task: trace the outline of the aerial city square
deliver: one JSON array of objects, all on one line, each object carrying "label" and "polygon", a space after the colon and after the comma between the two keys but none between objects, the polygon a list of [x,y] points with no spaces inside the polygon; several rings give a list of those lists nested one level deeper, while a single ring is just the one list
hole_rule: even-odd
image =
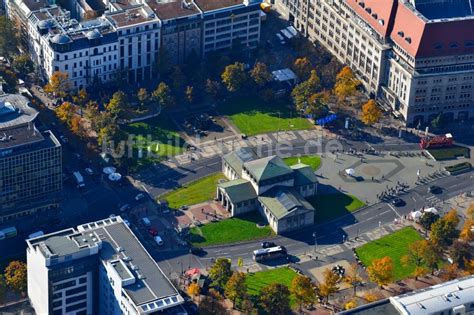
[{"label": "aerial city square", "polygon": [[474,0],[2,0],[0,7],[0,314],[76,315],[221,314],[474,315],[474,33]]}]

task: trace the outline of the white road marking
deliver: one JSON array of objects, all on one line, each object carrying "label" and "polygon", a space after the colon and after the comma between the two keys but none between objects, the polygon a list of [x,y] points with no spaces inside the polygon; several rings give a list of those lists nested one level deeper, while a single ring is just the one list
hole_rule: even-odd
[{"label": "white road marking", "polygon": [[401,217],[401,216],[391,204],[387,203],[388,206],[397,214],[400,219]]}]

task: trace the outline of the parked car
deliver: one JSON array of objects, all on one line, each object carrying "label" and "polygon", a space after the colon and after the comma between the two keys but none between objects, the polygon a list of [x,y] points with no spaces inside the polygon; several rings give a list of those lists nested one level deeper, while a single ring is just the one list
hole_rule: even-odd
[{"label": "parked car", "polygon": [[149,218],[145,217],[144,216],[141,220],[144,225],[148,227],[151,226],[151,220],[150,222]]},{"label": "parked car", "polygon": [[60,140],[64,143],[68,143],[68,138],[62,135],[60,136]]},{"label": "parked car", "polygon": [[128,204],[124,204],[126,205],[121,206],[119,210],[120,212],[124,212],[130,209],[130,205]]},{"label": "parked car", "polygon": [[90,168],[85,168],[85,172],[89,175],[93,175],[94,173],[92,169]]},{"label": "parked car", "polygon": [[135,196],[135,200],[138,201],[144,198],[146,196],[142,193],[139,193],[139,194]]},{"label": "parked car", "polygon": [[155,236],[154,239],[157,244],[157,245],[161,246],[165,244],[164,243],[161,237],[159,236]]},{"label": "parked car", "polygon": [[202,249],[204,248],[196,247],[191,247],[189,251],[192,255],[201,256],[205,255],[207,252]]},{"label": "parked car", "polygon": [[152,227],[148,229],[148,233],[152,236],[154,237],[158,235],[158,232],[156,228]]},{"label": "parked car", "polygon": [[276,247],[276,244],[274,242],[270,242],[266,241],[261,243],[261,247],[264,248]]},{"label": "parked car", "polygon": [[188,205],[184,205],[180,207],[179,210],[184,211],[189,209],[189,206]]}]

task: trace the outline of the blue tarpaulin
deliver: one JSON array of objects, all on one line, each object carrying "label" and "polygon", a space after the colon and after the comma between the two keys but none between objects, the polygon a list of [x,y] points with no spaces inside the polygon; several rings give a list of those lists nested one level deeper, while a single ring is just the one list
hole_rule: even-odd
[{"label": "blue tarpaulin", "polygon": [[316,120],[316,123],[319,125],[325,125],[337,119],[337,114],[332,114],[327,116]]}]

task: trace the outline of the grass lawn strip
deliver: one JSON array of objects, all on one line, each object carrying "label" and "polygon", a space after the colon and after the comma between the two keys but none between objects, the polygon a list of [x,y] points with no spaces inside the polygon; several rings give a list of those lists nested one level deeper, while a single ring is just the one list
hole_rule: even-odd
[{"label": "grass lawn strip", "polygon": [[252,97],[244,97],[231,99],[220,106],[219,109],[220,113],[227,116],[236,126],[241,132],[249,136],[259,134],[273,132],[280,130],[298,130],[309,129],[315,126],[306,119],[298,116],[296,112],[292,111],[282,102],[270,105],[266,104],[256,96]]},{"label": "grass lawn strip", "polygon": [[316,210],[315,215],[315,223],[317,224],[337,218],[359,209],[365,205],[365,203],[356,197],[352,195],[341,193],[334,193],[332,194],[317,194],[316,196],[308,198],[308,200],[313,206]]},{"label": "grass lawn strip", "polygon": [[295,157],[291,157],[285,158],[283,159],[285,163],[289,166],[291,166],[299,163],[298,161],[303,164],[305,164],[311,167],[313,171],[317,170],[320,166],[321,162],[321,160],[320,156],[316,155],[305,155],[307,156]]},{"label": "grass lawn strip", "polygon": [[[277,283],[285,285],[290,289],[292,280],[297,276],[297,273],[291,269],[287,267],[278,268],[261,271],[247,274],[246,281],[247,289],[247,293],[251,296],[258,297],[262,289],[270,284]],[[295,303],[294,298],[291,296],[290,304],[294,307]]]},{"label": "grass lawn strip", "polygon": [[210,200],[215,197],[216,190],[216,186],[219,180],[225,179],[224,175],[220,172],[202,178],[187,184],[175,190],[168,193],[162,195],[157,198],[160,200],[167,200],[171,209],[177,209],[184,205],[191,205],[196,204]]},{"label": "grass lawn strip", "polygon": [[245,215],[228,219],[213,223],[209,223],[199,227],[195,227],[191,228],[188,240],[193,244],[197,246],[207,246],[230,243],[244,241],[259,239],[271,236],[273,233],[270,227],[266,226],[262,228],[257,227],[256,223],[264,221],[258,212],[254,212]]},{"label": "grass lawn strip", "polygon": [[372,241],[356,249],[357,254],[361,260],[366,266],[370,266],[373,260],[382,258],[388,256],[392,258],[394,269],[394,280],[400,280],[409,277],[416,267],[412,264],[405,267],[400,262],[401,257],[407,254],[409,245],[414,242],[423,239],[413,227],[406,227],[402,229],[374,241]]},{"label": "grass lawn strip", "polygon": [[444,160],[455,159],[460,156],[464,156],[465,158],[469,158],[470,156],[470,149],[465,147],[455,145],[455,146],[444,148],[440,148],[428,149],[428,152],[437,160]]}]

